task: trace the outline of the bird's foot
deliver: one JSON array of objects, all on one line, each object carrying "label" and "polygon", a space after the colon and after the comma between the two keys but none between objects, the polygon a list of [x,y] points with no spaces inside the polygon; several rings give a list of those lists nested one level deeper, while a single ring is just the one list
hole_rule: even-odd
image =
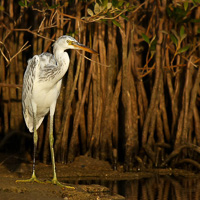
[{"label": "bird's foot", "polygon": [[49,183],[59,186],[63,188],[71,189],[75,189],[75,187],[65,185],[61,183],[55,178],[54,177],[51,181],[47,181],[47,183]]},{"label": "bird's foot", "polygon": [[31,175],[33,176],[29,179],[23,180],[16,180],[16,182],[30,183],[36,182],[39,183],[46,183],[44,182],[43,182],[37,179],[38,178],[34,175]]}]

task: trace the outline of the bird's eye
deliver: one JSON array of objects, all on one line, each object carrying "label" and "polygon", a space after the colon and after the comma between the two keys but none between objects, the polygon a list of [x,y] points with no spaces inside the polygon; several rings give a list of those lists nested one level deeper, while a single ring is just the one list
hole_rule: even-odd
[{"label": "bird's eye", "polygon": [[70,46],[71,45],[74,43],[70,40],[67,40],[67,42]]}]

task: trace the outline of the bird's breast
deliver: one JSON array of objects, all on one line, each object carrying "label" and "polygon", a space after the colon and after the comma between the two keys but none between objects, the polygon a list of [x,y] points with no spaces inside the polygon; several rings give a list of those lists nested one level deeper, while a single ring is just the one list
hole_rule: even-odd
[{"label": "bird's breast", "polygon": [[34,102],[36,103],[37,107],[44,108],[50,108],[51,105],[56,101],[57,101],[58,96],[59,96],[61,84],[61,81],[58,82],[58,83],[52,86],[50,85],[52,84],[39,83],[34,86],[33,91],[33,95],[32,97]]}]

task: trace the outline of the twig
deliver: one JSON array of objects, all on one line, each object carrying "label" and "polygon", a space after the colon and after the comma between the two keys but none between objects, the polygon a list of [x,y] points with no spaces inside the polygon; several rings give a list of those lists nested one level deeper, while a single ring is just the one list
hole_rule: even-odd
[{"label": "twig", "polygon": [[[4,43],[0,41],[0,45],[1,43],[4,47],[9,57],[8,61],[10,58],[10,54],[6,47]],[[7,59],[7,58],[3,52],[4,51],[1,51],[3,56],[5,56],[5,59]]]},{"label": "twig", "polygon": [[[52,28],[57,27],[56,22],[54,23],[53,24],[49,26],[43,27],[40,28],[40,31],[44,31],[44,30]],[[34,29],[36,30],[31,30],[34,32],[38,32],[38,29]],[[30,31],[30,28],[29,29]]]},{"label": "twig", "polygon": [[[28,49],[31,45],[29,45],[29,46],[25,47],[28,44],[28,40],[20,49],[14,56],[12,56],[12,58],[9,60],[9,63],[7,64],[8,66],[13,59],[20,53],[25,50]],[[24,47],[25,47],[25,48]]]},{"label": "twig", "polygon": [[192,159],[188,158],[184,158],[186,159],[183,159],[179,161],[176,163],[174,164],[177,165],[183,165],[185,163],[191,164],[200,170],[200,164],[196,161]]},{"label": "twig", "polygon": [[45,15],[41,23],[37,32],[39,33],[41,30],[42,25],[43,25],[46,18],[46,17]]},{"label": "twig", "polygon": [[178,147],[174,150],[172,152],[161,165],[163,167],[171,160],[175,157],[179,155],[182,150],[186,148],[191,149],[200,154],[200,147],[194,144],[185,144],[183,145]]},{"label": "twig", "polygon": [[82,54],[78,51],[76,51],[79,55],[90,61],[100,65],[103,66],[108,67],[112,67],[109,65],[105,65],[95,61]]},{"label": "twig", "polygon": [[28,41],[24,44],[16,54],[10,58],[10,56],[9,52],[6,48],[3,42],[0,41],[0,42],[5,48],[9,56],[9,58],[6,57],[1,48],[0,49],[1,54],[2,54],[5,59],[7,63],[6,68],[16,56],[23,51],[29,48],[31,45],[30,45],[26,47],[25,47],[28,43]]},{"label": "twig", "polygon": [[0,87],[12,87],[20,89],[22,88],[22,85],[20,84],[10,84],[4,83],[0,83]]},{"label": "twig", "polygon": [[[120,12],[120,13],[113,17],[106,17],[103,15],[104,16],[99,16],[99,17],[97,16],[103,12],[100,12],[97,14],[90,17],[85,18],[88,19],[83,22],[93,22],[98,21],[102,19],[107,20],[111,20],[115,19],[120,16],[124,13],[128,11],[128,9],[125,9]],[[140,5],[133,11],[131,12],[133,13],[137,12],[145,3],[145,2]],[[113,13],[117,10],[112,11],[114,12],[110,12]]]},{"label": "twig", "polygon": [[0,47],[0,51],[3,56],[8,64],[9,61],[3,52],[1,48]]},{"label": "twig", "polygon": [[[44,50],[44,52],[46,52],[51,44],[52,42],[53,41],[49,41]],[[56,34],[55,32],[54,35],[50,38],[53,40],[55,38]]]},{"label": "twig", "polygon": [[87,23],[85,21],[77,17],[76,17],[62,13],[58,10],[58,14],[64,16],[74,19],[78,20],[79,21]]},{"label": "twig", "polygon": [[13,29],[13,31],[25,31],[37,36],[43,38],[47,40],[54,41],[52,42],[56,41],[51,39],[36,33],[37,32],[32,31],[28,29]]},{"label": "twig", "polygon": [[7,26],[5,24],[4,26],[8,31],[8,32],[4,38],[3,38],[2,42],[4,43],[4,42],[7,38],[12,32],[14,30],[8,30]]},{"label": "twig", "polygon": [[[175,53],[173,58],[171,62],[172,63],[175,58],[176,55],[178,55],[182,57],[182,58],[188,62],[189,61],[188,57],[189,59],[189,56],[185,57],[185,56],[181,54],[177,54],[175,50],[171,48],[168,44],[166,44],[168,49],[173,53]],[[196,62],[193,63],[192,61],[191,63],[196,69],[198,66],[194,64]],[[190,55],[190,54],[189,53],[189,55]]]},{"label": "twig", "polygon": [[50,19],[50,23],[53,24],[53,20],[56,14],[57,14],[57,9],[53,14],[51,13]]},{"label": "twig", "polygon": [[144,77],[150,73],[154,68],[155,70],[155,62],[154,65],[144,74],[140,75],[140,78]]}]

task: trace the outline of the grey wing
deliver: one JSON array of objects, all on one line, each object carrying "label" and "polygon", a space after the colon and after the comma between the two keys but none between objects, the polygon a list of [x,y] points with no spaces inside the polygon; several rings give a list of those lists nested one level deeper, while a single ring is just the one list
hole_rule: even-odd
[{"label": "grey wing", "polygon": [[33,132],[33,115],[32,104],[31,102],[33,89],[34,83],[36,76],[36,70],[39,66],[40,61],[38,56],[37,55],[33,57],[34,58],[28,60],[28,63],[27,68],[24,75],[23,82],[22,95],[22,99],[23,113],[26,124],[29,129],[30,132]]},{"label": "grey wing", "polygon": [[41,69],[44,68],[46,67],[44,66],[51,65],[56,65],[56,61],[53,54],[46,52],[43,53],[39,55],[40,61],[40,65]]},{"label": "grey wing", "polygon": [[52,81],[56,75],[60,72],[60,68],[58,67],[57,67],[55,58],[54,57],[52,54],[45,52],[47,53],[41,53],[43,54],[39,55],[40,59],[40,73],[38,79],[39,77],[39,81],[45,82],[46,81]]}]

